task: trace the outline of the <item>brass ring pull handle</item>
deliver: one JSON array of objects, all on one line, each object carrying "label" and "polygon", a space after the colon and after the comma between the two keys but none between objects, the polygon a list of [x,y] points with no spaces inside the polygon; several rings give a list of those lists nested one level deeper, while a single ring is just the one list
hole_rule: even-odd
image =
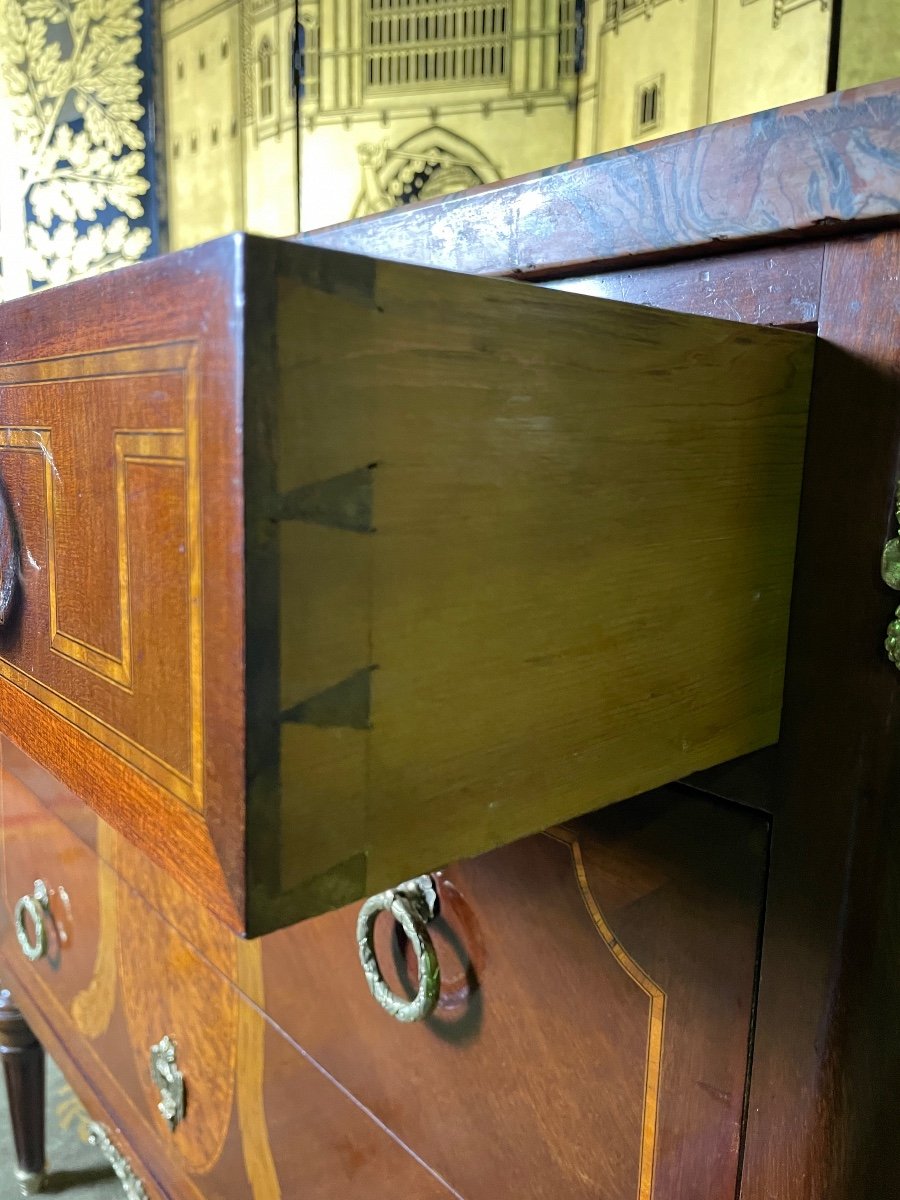
[{"label": "brass ring pull handle", "polygon": [[[21,897],[17,902],[15,908],[15,928],[17,940],[24,955],[29,961],[37,961],[47,954],[49,945],[47,923],[50,919],[49,904],[49,894],[46,886],[42,880],[35,880],[33,894]],[[28,931],[28,917],[33,927],[33,937]]]},{"label": "brass ring pull handle", "polygon": [[0,481],[0,629],[13,617],[19,586],[19,540],[10,505],[5,489]]},{"label": "brass ring pull handle", "polygon": [[148,1200],[146,1192],[127,1159],[113,1143],[106,1129],[100,1123],[90,1122],[88,1129],[88,1142],[97,1148],[109,1164],[122,1185],[123,1191],[127,1200]]},{"label": "brass ring pull handle", "polygon": [[[368,987],[380,1006],[399,1021],[406,1023],[425,1020],[435,1008],[440,990],[440,968],[437,956],[426,926],[435,915],[437,906],[437,895],[433,879],[425,875],[373,896],[361,908],[357,923],[357,938],[360,960]],[[388,912],[398,922],[415,950],[418,967],[418,988],[416,996],[411,1001],[397,996],[385,982],[378,963],[374,945],[374,929],[380,912]]]}]

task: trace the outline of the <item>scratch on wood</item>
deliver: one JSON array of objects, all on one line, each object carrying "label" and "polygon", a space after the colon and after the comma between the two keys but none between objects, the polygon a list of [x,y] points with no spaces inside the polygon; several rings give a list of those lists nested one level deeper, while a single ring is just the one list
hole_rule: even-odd
[{"label": "scratch on wood", "polygon": [[698,1086],[706,1092],[713,1098],[725,1105],[730,1104],[731,1100],[731,1094],[724,1090],[701,1080],[697,1081]]},{"label": "scratch on wood", "polygon": [[51,447],[45,442],[43,433],[37,430],[35,435],[42,454],[51,471],[59,484],[62,486],[62,480],[59,472],[56,466]]}]

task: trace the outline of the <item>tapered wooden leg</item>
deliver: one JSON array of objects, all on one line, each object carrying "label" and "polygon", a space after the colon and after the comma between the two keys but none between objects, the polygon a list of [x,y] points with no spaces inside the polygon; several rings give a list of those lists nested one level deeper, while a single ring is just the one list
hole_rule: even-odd
[{"label": "tapered wooden leg", "polygon": [[13,1001],[9,991],[0,989],[0,1053],[3,1063],[17,1161],[16,1174],[23,1196],[33,1195],[41,1191],[45,1178],[45,1062],[43,1049]]}]

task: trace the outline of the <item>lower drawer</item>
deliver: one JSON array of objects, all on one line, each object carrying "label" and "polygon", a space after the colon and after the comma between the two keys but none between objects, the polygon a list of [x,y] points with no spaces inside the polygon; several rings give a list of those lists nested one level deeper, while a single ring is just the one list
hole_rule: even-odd
[{"label": "lower drawer", "polygon": [[[356,947],[356,905],[262,939],[266,1010],[278,1024],[466,1200],[650,1200],[733,1200],[736,1191],[767,848],[766,819],[748,810],[672,787],[640,797],[571,824],[453,865],[437,875],[441,914],[428,925],[443,975],[438,1005],[426,1022],[403,1025],[376,1005],[365,984]],[[385,913],[374,926],[378,961],[397,996],[408,995],[416,974],[412,951],[396,924]]]},{"label": "lower drawer", "polygon": [[[192,935],[202,935],[206,958],[116,875],[95,852],[55,818],[19,780],[0,768],[3,842],[3,889],[0,970],[30,1023],[67,1072],[92,1112],[113,1129],[113,1140],[132,1149],[149,1194],[189,1200],[273,1200],[303,1196],[325,1200],[394,1200],[398,1194],[431,1200],[450,1195],[447,1188],[266,1019],[251,998],[261,996],[260,949],[243,945],[202,910],[197,910]],[[176,1044],[175,1064],[184,1081],[184,1116],[172,1130],[158,1107],[163,1095],[150,1070],[151,1048],[167,1036]],[[46,952],[32,962],[25,958],[15,932],[16,901],[32,894],[37,878],[47,885],[49,913],[38,915],[47,933]],[[22,915],[27,943],[42,950],[31,918]],[[99,826],[100,850],[110,832]]]},{"label": "lower drawer", "polygon": [[[429,926],[443,973],[437,1009],[426,1022],[402,1026],[373,1002],[358,961],[355,905],[249,943],[235,938],[137,850],[81,809],[43,773],[17,765],[5,788],[6,913],[43,870],[67,941],[60,951],[18,973],[28,996],[76,1049],[80,1066],[106,1098],[124,1089],[129,1105],[128,1131],[143,1131],[142,1155],[174,1194],[224,1198],[397,1196],[406,1185],[417,1198],[448,1193],[470,1200],[635,1200],[732,1200],[736,1189],[768,832],[761,815],[680,788],[665,789],[437,873],[441,913]],[[147,1069],[148,1050],[165,1032],[175,1039],[188,1087],[187,1118],[172,1135],[161,1125]],[[388,981],[399,995],[409,989],[416,967],[396,925],[383,916],[375,926],[376,949]],[[0,944],[6,957],[18,952],[9,928]]]}]

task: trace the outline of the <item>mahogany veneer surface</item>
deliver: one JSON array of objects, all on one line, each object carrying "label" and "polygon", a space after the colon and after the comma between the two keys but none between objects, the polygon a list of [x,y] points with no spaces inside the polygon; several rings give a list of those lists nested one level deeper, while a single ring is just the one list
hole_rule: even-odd
[{"label": "mahogany veneer surface", "polygon": [[[308,1194],[328,1200],[390,1199],[397,1191],[433,1200],[449,1195],[447,1188],[306,1055],[285,1040],[263,1014],[264,994],[259,942],[243,943],[138,851],[130,851],[145,874],[136,878],[156,910],[115,872],[117,834],[87,811],[81,828],[92,826],[99,855],[63,825],[9,769],[5,753],[0,775],[3,838],[0,954],[3,976],[29,1013],[42,1040],[74,1081],[90,1112],[111,1130],[114,1143],[131,1154],[133,1168],[151,1196],[191,1200],[274,1200]],[[43,878],[50,892],[50,952],[39,963],[26,963],[18,949],[10,918],[17,898],[31,891],[35,877]],[[150,1047],[166,1034],[174,1040],[186,1088],[185,1119],[171,1132],[157,1109],[160,1096],[149,1077]],[[188,936],[165,921],[158,909],[180,912]]]},{"label": "mahogany veneer surface", "polygon": [[[57,795],[52,810],[12,769],[18,752],[6,746],[0,780],[3,851],[0,963],[49,1047],[75,1059],[86,1100],[136,1153],[136,1166],[168,1196],[212,1200],[392,1196],[400,1186],[414,1196],[491,1200],[510,1193],[527,1200],[656,1197],[663,1200],[732,1200],[736,1183],[767,839],[765,818],[678,790],[659,792],[447,869],[438,875],[442,914],[431,928],[444,974],[438,1008],[424,1025],[401,1027],[373,1004],[357,960],[354,908],[344,909],[255,941],[240,941],[132,845],[86,811],[81,822],[61,822]],[[50,956],[31,965],[18,954],[9,914],[37,875],[46,880],[55,921]],[[186,1119],[171,1133],[160,1116],[148,1069],[149,1047],[165,1034],[174,1039],[187,1090]],[[377,924],[380,957],[396,990],[408,990],[413,967],[389,920]]]}]

